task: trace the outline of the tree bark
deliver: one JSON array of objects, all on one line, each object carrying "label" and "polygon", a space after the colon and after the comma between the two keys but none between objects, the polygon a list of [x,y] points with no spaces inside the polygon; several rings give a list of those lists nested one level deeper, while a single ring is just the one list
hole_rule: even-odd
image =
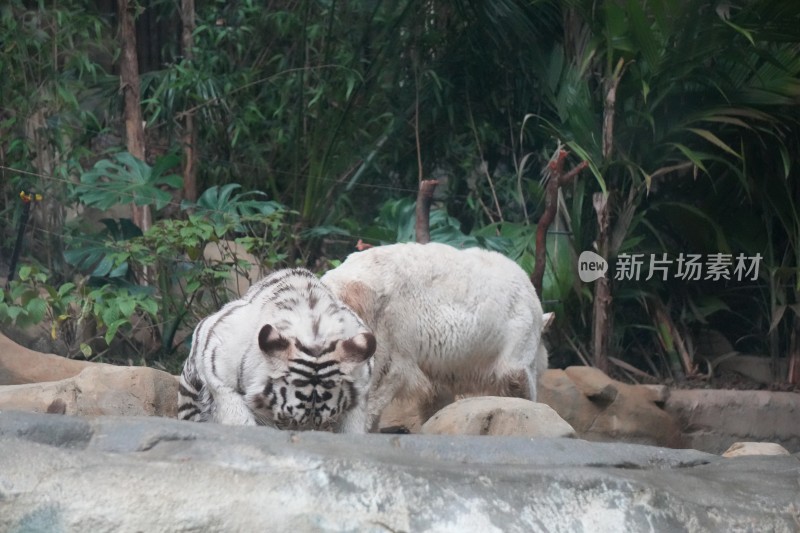
[{"label": "tree bark", "polygon": [[[609,276],[602,276],[595,281],[592,320],[592,332],[593,362],[595,367],[607,373],[609,368],[608,350],[610,343],[611,324],[611,311],[612,295]],[[598,224],[597,253],[608,261],[610,203],[608,195],[601,192],[593,194],[593,206],[596,212]]]},{"label": "tree bark", "polygon": [[[182,135],[183,157],[183,198],[192,202],[197,201],[198,193],[196,180],[197,172],[197,155],[196,148],[197,136],[194,121],[195,112],[191,103],[187,101],[187,109],[183,114],[183,131]],[[193,60],[193,33],[195,29],[195,0],[181,0],[182,42],[183,54],[186,64],[190,65]]]},{"label": "tree bark", "polygon": [[[124,114],[127,150],[133,156],[144,161],[146,157],[146,151],[143,120],[141,110],[140,80],[138,66],[135,31],[135,5],[131,5],[128,0],[118,0],[119,35],[121,48],[120,65],[120,87],[124,100]],[[151,213],[148,205],[138,206],[133,203],[132,208],[132,220],[144,233],[151,227]]]},{"label": "tree bark", "polygon": [[792,330],[790,336],[789,356],[787,381],[791,384],[800,384],[800,319],[795,316],[792,322]]},{"label": "tree bark", "polygon": [[[612,299],[611,282],[608,277],[604,276],[596,280],[594,287],[594,295],[592,325],[592,339],[594,363],[595,367],[607,373],[609,368],[609,356],[608,352],[612,328],[612,318],[611,309]],[[620,58],[613,72],[607,74],[603,84],[604,94],[604,103],[602,141],[602,156],[607,163],[610,159],[614,149],[614,120],[616,100],[616,91],[620,80],[625,68],[624,60]],[[608,262],[612,247],[610,241],[610,198],[607,193],[601,193],[594,194],[593,205],[598,219],[598,236],[596,241],[597,253]]]},{"label": "tree bark", "polygon": [[416,219],[415,224],[416,242],[424,244],[430,242],[430,209],[434,191],[439,182],[436,180],[422,180],[420,182],[416,205]]},{"label": "tree bark", "polygon": [[584,161],[565,174],[563,173],[564,165],[568,152],[559,148],[549,163],[545,171],[549,175],[545,190],[545,210],[537,225],[534,269],[531,275],[531,281],[540,299],[543,297],[543,280],[546,264],[546,241],[547,233],[557,214],[558,192],[559,188],[566,185],[581,171],[587,167],[588,163]]}]

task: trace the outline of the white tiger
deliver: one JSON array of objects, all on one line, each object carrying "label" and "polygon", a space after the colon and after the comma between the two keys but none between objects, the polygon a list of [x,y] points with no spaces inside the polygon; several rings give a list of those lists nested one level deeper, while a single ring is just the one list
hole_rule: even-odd
[{"label": "white tiger", "polygon": [[382,246],[351,254],[340,266],[326,273],[321,279],[347,306],[355,311],[372,331],[377,341],[372,379],[368,397],[369,425],[371,429],[384,409],[395,397],[420,404],[423,421],[434,412],[438,402],[447,395],[482,394],[521,397],[536,401],[537,381],[547,366],[547,353],[542,341],[543,315],[541,304],[527,275],[515,262],[498,253],[475,248],[462,250],[438,243],[421,244],[410,243]]},{"label": "white tiger", "polygon": [[367,326],[306,269],[288,269],[275,272],[251,287],[243,298],[231,302],[196,325],[191,352],[184,365],[179,384],[178,419],[208,421],[232,425],[264,425],[285,429],[323,429],[341,432],[364,432],[367,424],[366,399],[371,369],[370,358],[375,350],[375,339]]}]

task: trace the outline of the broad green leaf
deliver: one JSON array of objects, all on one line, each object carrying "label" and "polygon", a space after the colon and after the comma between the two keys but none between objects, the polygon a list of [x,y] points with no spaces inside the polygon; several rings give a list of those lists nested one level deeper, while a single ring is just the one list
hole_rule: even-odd
[{"label": "broad green leaf", "polygon": [[49,306],[45,300],[37,297],[30,300],[25,306],[26,311],[31,322],[37,324],[43,320]]}]

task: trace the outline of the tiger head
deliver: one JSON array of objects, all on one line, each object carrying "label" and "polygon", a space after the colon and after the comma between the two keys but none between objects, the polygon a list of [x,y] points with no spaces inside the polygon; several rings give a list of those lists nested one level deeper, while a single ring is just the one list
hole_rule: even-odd
[{"label": "tiger head", "polygon": [[345,412],[364,399],[359,397],[358,383],[368,380],[369,372],[368,361],[376,350],[376,341],[373,333],[363,332],[350,338],[331,340],[312,346],[305,345],[295,338],[282,335],[273,325],[267,324],[261,328],[258,337],[258,344],[270,368],[270,377],[261,393],[254,397],[252,404],[256,416],[262,423],[284,429],[309,430],[333,430]]}]

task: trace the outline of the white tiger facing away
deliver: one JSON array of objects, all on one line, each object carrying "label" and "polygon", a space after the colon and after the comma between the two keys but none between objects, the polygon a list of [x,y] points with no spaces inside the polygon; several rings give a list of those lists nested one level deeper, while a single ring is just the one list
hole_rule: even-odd
[{"label": "white tiger facing away", "polygon": [[542,341],[543,315],[541,304],[527,275],[515,262],[498,253],[475,248],[462,250],[438,243],[420,244],[409,243],[376,247],[352,254],[338,267],[325,274],[321,279],[344,303],[358,314],[375,335],[377,343],[368,402],[370,428],[393,398],[411,400],[421,405],[423,421],[435,411],[437,399],[444,395],[479,394],[520,397],[536,401],[538,379],[547,366],[547,353]]},{"label": "white tiger facing away", "polygon": [[243,298],[228,303],[217,312],[201,321],[195,329],[191,352],[184,365],[179,387],[178,418],[202,422],[209,421],[231,425],[264,425],[285,429],[320,429],[341,432],[364,432],[367,424],[366,399],[371,369],[371,357],[375,350],[375,337],[355,313],[340,302],[310,271],[303,269],[288,269],[275,272],[251,287]]}]

